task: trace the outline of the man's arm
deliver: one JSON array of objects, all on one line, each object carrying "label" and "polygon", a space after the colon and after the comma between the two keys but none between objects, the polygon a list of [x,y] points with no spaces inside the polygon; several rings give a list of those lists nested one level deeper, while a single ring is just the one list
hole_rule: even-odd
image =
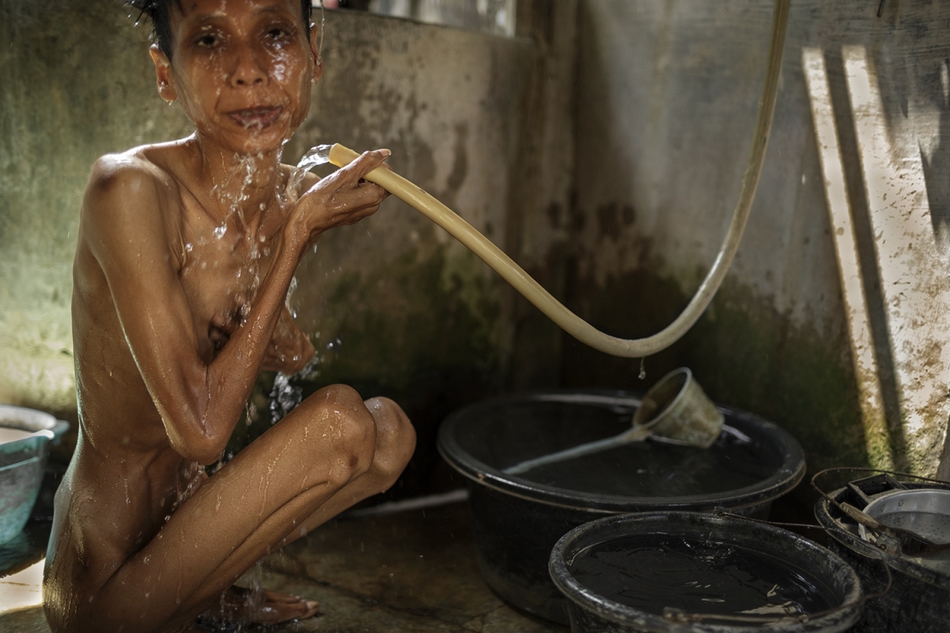
[{"label": "man's arm", "polygon": [[235,330],[211,362],[205,362],[198,353],[199,341],[188,301],[179,281],[166,232],[163,209],[171,203],[169,189],[163,182],[163,173],[143,159],[126,156],[107,157],[97,162],[85,195],[81,222],[83,239],[105,274],[127,343],[161,417],[173,448],[185,457],[207,465],[217,460],[233,431],[260,370],[282,312],[287,289],[306,246],[323,231],[338,225],[353,223],[375,211],[384,195],[360,182],[361,177],[385,158],[380,154],[320,182],[298,201],[282,233],[275,241],[273,258],[251,311],[242,325]]},{"label": "man's arm", "polygon": [[315,350],[309,339],[295,323],[289,309],[285,305],[281,312],[271,343],[263,362],[262,369],[266,371],[279,371],[289,376],[302,370],[314,356]]}]

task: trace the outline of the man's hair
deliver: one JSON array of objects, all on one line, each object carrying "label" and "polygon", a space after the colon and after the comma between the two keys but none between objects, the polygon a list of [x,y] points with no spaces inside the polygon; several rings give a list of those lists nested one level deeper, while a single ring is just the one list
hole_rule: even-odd
[{"label": "man's hair", "polygon": [[[153,30],[152,35],[153,39],[169,60],[171,59],[171,36],[170,15],[172,3],[176,3],[180,12],[184,12],[180,0],[126,0],[126,4],[132,8],[140,11],[135,23],[140,21],[143,15],[147,15],[152,23]],[[301,8],[304,23],[309,32],[312,7],[312,0],[300,0]]]}]

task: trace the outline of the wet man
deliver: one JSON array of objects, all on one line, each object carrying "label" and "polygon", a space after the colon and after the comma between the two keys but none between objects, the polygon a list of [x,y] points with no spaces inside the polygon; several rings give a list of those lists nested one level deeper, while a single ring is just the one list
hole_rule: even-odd
[{"label": "wet man", "polygon": [[[320,390],[208,478],[203,467],[219,460],[261,370],[297,372],[313,357],[313,345],[294,323],[284,301],[300,259],[325,230],[359,221],[375,212],[387,193],[361,177],[384,162],[388,151],[373,151],[323,180],[309,174],[298,191],[287,190],[293,168],[280,163],[280,150],[308,114],[311,84],[321,76],[316,30],[309,22],[310,0],[129,0],[152,18],[157,40],[151,49],[160,97],[178,103],[195,125],[195,134],[181,140],[137,148],[97,160],[84,196],[74,268],[73,328],[80,427],[77,447],[57,496],[44,588],[46,613],[53,632],[186,630],[203,614],[242,613],[243,595],[231,584],[262,556],[301,536],[357,502],[391,487],[414,451],[415,434],[403,411],[389,399],[365,400],[345,385]],[[250,616],[271,623],[315,614],[316,604],[299,598],[267,593],[265,603]]]}]

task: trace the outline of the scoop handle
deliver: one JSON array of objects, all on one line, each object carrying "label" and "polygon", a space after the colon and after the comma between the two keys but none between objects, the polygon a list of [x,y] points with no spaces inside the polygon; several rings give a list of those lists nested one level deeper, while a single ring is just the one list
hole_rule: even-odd
[{"label": "scoop handle", "polygon": [[507,474],[522,474],[537,467],[600,452],[618,446],[633,442],[644,441],[651,433],[648,427],[635,426],[616,436],[593,441],[550,454],[545,455],[518,463],[503,470]]}]

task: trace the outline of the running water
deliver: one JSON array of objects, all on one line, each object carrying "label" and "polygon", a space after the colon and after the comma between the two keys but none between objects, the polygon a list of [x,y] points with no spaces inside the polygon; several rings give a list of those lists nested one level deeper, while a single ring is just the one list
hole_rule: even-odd
[{"label": "running water", "polygon": [[332,146],[328,144],[313,147],[305,153],[296,166],[295,169],[288,182],[287,190],[289,195],[296,199],[299,195],[298,189],[304,178],[307,172],[316,167],[329,163],[329,158],[330,150]]},{"label": "running water", "polygon": [[[244,216],[241,206],[247,199],[246,189],[252,184],[255,173],[255,159],[260,157],[248,156],[243,156],[235,159],[235,168],[224,182],[215,185],[211,191],[212,195],[229,208],[222,222],[214,231],[214,238],[221,240],[227,232],[227,224],[232,217],[236,217],[239,222],[244,226]],[[243,179],[237,192],[232,194],[227,191],[233,177],[242,173]]]},{"label": "running water", "polygon": [[300,160],[297,165],[297,169],[308,171],[314,167],[329,163],[330,157],[330,151],[333,145],[327,144],[322,144],[309,149]]}]

